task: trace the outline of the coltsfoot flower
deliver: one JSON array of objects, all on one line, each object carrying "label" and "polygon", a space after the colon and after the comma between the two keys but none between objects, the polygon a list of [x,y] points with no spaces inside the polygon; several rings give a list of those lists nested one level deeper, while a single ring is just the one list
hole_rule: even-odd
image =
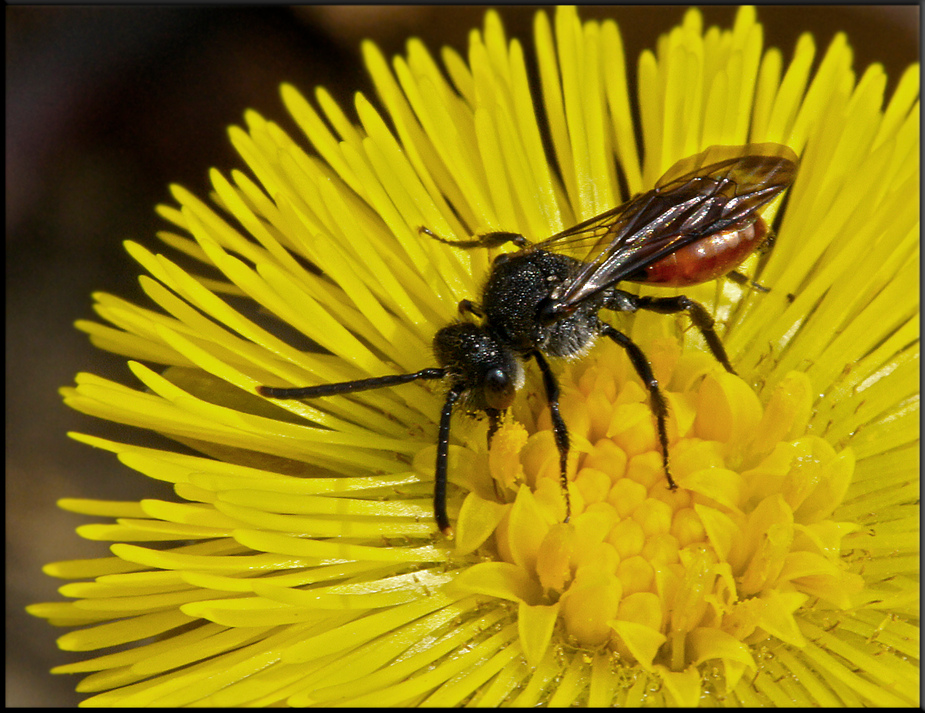
[{"label": "coltsfoot flower", "polygon": [[[62,500],[61,507],[107,520],[78,528],[83,537],[111,542],[112,557],[47,565],[71,602],[33,605],[31,613],[75,630],[58,639],[62,649],[100,653],[55,671],[87,674],[78,687],[97,705],[834,705],[908,706],[918,701],[919,72],[912,66],[884,106],[885,73],[876,64],[855,78],[847,39],[839,34],[811,73],[816,51],[812,37],[803,35],[789,64],[777,49],[764,49],[754,9],[745,7],[730,30],[704,29],[698,11],[628,66],[615,22],[581,22],[572,8],[536,15],[538,97],[532,92],[521,45],[506,38],[497,15],[488,12],[484,32],[472,31],[468,60],[444,49],[441,68],[418,40],[390,66],[371,43],[363,47],[382,107],[357,94],[357,125],[320,89],[317,110],[290,85],[282,88],[283,101],[314,148],[310,152],[253,111],[230,137],[251,172],[212,173],[213,207],[175,186],[177,206],[159,209],[178,230],[160,235],[180,260],[128,243],[152,307],[97,294],[96,312],[112,326],[80,322],[98,346],[128,357],[139,388],[81,373],[64,400],[82,412],[161,433],[183,447],[156,450],[74,433],[80,441],[114,452],[125,466],[172,485],[176,498],[135,503]],[[254,393],[258,384],[324,384],[432,367],[430,340],[464,298],[474,298],[494,256],[487,250],[464,251],[418,235],[419,225],[456,240],[498,229],[540,240],[650,188],[668,166],[713,144],[784,143],[801,155],[800,174],[785,198],[762,212],[778,233],[774,250],[745,264],[769,292],[723,280],[684,291],[714,313],[737,376],[723,371],[682,319],[653,314],[613,317],[644,350],[667,397],[670,458],[678,490],[668,490],[648,395],[620,348],[605,340],[584,357],[556,365],[572,445],[568,471],[571,519],[565,524],[558,459],[541,378],[534,369],[488,449],[485,422],[456,415],[450,452],[452,542],[435,532],[431,502],[440,387],[421,383],[303,402],[266,400]]]}]

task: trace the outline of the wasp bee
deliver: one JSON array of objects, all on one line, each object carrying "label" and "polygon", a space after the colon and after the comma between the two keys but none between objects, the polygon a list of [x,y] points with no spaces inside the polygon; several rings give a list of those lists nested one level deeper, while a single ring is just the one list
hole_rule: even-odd
[{"label": "wasp bee", "polygon": [[520,250],[496,256],[478,301],[462,300],[459,310],[478,319],[457,321],[437,331],[432,342],[438,366],[411,373],[299,388],[257,387],[258,394],[275,399],[302,399],[347,394],[423,380],[445,379],[447,390],[440,420],[435,472],[434,509],[436,524],[446,536],[452,532],[446,508],[447,463],[451,416],[458,402],[470,412],[483,412],[489,417],[489,442],[524,381],[524,364],[533,359],[541,372],[552,420],[568,521],[570,514],[566,470],[570,434],[559,412],[559,385],[547,359],[583,354],[600,337],[608,337],[625,349],[634,368],[647,389],[655,419],[669,489],[677,487],[670,473],[666,426],[667,404],[645,354],[627,335],[599,319],[599,311],[631,312],[648,310],[664,314],[686,312],[705,339],[710,352],[730,372],[734,372],[708,310],[684,295],[669,297],[638,296],[617,287],[622,281],[677,287],[696,285],[731,273],[748,256],[769,242],[771,233],[758,211],[793,183],[798,167],[798,156],[787,146],[766,143],[740,146],[714,146],[671,167],[651,189],[616,207],[534,244],[518,233],[490,232],[465,241],[449,241],[422,227],[420,233],[459,248],[492,248],[511,242]]}]

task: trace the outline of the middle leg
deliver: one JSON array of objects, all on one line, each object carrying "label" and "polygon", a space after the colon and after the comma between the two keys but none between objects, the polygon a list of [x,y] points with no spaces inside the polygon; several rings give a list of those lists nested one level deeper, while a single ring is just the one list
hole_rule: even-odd
[{"label": "middle leg", "polygon": [[607,324],[602,322],[600,326],[600,333],[608,337],[625,349],[634,368],[649,392],[651,408],[656,418],[658,437],[662,452],[664,470],[671,490],[678,487],[672,478],[669,466],[667,428],[666,423],[668,409],[666,400],[660,389],[649,362],[642,350],[626,335]]},{"label": "middle leg", "polygon": [[534,351],[532,355],[536,361],[541,371],[547,396],[547,400],[550,410],[556,445],[559,452],[560,480],[566,507],[565,523],[569,522],[570,516],[570,498],[568,490],[567,465],[567,460],[570,444],[568,430],[559,410],[559,387],[555,377],[545,357],[538,351]]}]

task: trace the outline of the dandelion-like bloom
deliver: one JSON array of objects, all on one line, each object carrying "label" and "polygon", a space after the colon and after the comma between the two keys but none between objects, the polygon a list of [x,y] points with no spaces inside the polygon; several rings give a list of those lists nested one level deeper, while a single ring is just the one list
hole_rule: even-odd
[{"label": "dandelion-like bloom", "polygon": [[[61,648],[101,654],[56,671],[88,673],[78,688],[107,705],[660,705],[911,705],[918,700],[918,67],[907,70],[885,107],[883,69],[873,65],[856,81],[846,38],[837,36],[812,75],[814,40],[802,36],[789,66],[776,49],[765,50],[753,8],[742,8],[732,30],[703,29],[696,10],[639,61],[633,98],[616,23],[581,23],[573,9],[536,17],[540,96],[532,96],[521,45],[507,40],[494,13],[471,38],[468,62],[445,49],[443,71],[418,41],[390,67],[372,44],[364,48],[383,110],[357,95],[355,126],[322,89],[315,95],[324,117],[289,85],[282,98],[316,151],[314,155],[252,111],[230,137],[253,174],[212,172],[214,209],[176,186],[177,207],[160,210],[180,231],[160,236],[170,247],[206,267],[192,270],[130,242],[128,250],[150,275],[140,280],[155,309],[98,294],[96,311],[114,327],[80,323],[97,345],[128,357],[141,389],[81,374],[65,401],[85,413],[163,433],[189,449],[159,450],[75,434],[149,477],[172,483],[179,502],[61,501],[67,509],[116,521],[79,528],[86,538],[111,541],[112,557],[48,565],[49,575],[79,580],[60,589],[74,602],[34,605],[30,610],[58,625],[83,627],[60,638]],[[650,189],[667,166],[711,144],[784,143],[801,155],[800,174],[786,197],[763,212],[778,238],[757,275],[767,294],[723,280],[685,291],[715,314],[738,378],[722,370],[681,318],[643,314],[613,318],[644,348],[669,402],[670,459],[679,490],[667,490],[646,392],[619,347],[603,342],[581,359],[558,365],[562,413],[573,440],[568,475],[572,520],[564,524],[558,462],[542,382],[534,367],[488,451],[485,422],[454,416],[449,468],[454,541],[437,534],[431,504],[441,388],[420,383],[304,402],[263,400],[254,391],[261,384],[300,386],[411,372],[434,365],[429,342],[463,298],[476,298],[493,256],[486,250],[461,250],[418,235],[419,225],[452,239],[498,229],[539,240]]]}]

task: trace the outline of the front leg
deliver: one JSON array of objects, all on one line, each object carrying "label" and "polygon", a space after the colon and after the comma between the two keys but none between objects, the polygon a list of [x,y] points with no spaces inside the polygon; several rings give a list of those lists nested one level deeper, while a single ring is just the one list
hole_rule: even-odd
[{"label": "front leg", "polygon": [[522,234],[500,231],[481,234],[470,240],[450,240],[440,236],[424,226],[419,226],[418,232],[442,243],[465,249],[474,248],[491,248],[500,246],[510,242],[521,248],[527,247],[531,244]]},{"label": "front leg", "polygon": [[492,408],[486,408],[485,411],[489,419],[487,435],[487,446],[490,448],[493,437],[499,429],[502,423],[505,411]]},{"label": "front leg", "polygon": [[459,384],[453,386],[448,390],[440,419],[435,468],[434,501],[434,510],[436,523],[441,532],[449,538],[452,534],[452,530],[446,508],[447,471],[450,429],[450,423],[454,405],[466,390]]},{"label": "front leg", "polygon": [[570,445],[569,436],[566,425],[560,414],[559,407],[559,386],[545,357],[538,351],[533,351],[532,355],[536,361],[542,373],[548,403],[550,410],[556,444],[559,452],[560,480],[566,506],[565,524],[570,521],[570,498],[568,490],[567,465],[567,459]]},{"label": "front leg", "polygon": [[706,309],[699,303],[683,295],[659,298],[646,296],[637,296],[621,290],[613,290],[605,300],[604,307],[615,311],[632,312],[642,309],[662,314],[672,314],[682,312],[687,312],[693,324],[701,332],[712,354],[729,373],[735,374],[722,343],[714,328],[715,321]]}]

